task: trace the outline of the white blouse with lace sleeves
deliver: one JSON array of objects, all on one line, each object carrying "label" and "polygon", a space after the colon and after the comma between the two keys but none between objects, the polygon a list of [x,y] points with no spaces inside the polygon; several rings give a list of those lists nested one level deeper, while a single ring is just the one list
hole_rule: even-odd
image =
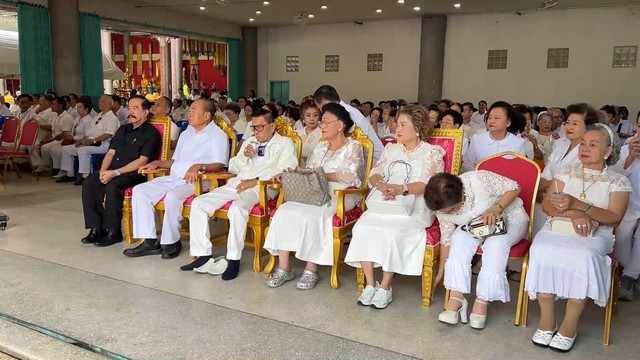
[{"label": "white blouse with lace sleeves", "polygon": [[381,176],[384,178],[386,174],[386,170],[388,166],[389,163],[388,158],[389,149],[393,147],[393,145],[398,145],[396,144],[390,143],[386,145],[382,155],[375,165],[372,168],[370,172],[370,176],[376,174]]},{"label": "white blouse with lace sleeves", "polygon": [[437,215],[439,223],[440,231],[441,235],[441,239],[440,243],[445,246],[450,246],[451,238],[453,234],[457,227],[458,226],[454,223],[445,219],[446,216]]},{"label": "white blouse with lace sleeves", "polygon": [[371,174],[377,174],[383,177],[385,181],[392,183],[398,183],[399,178],[403,180],[406,175],[406,168],[400,165],[392,166],[393,174],[389,173],[391,164],[400,161],[408,164],[412,167],[409,176],[408,183],[422,182],[426,184],[433,175],[444,171],[444,159],[445,151],[439,146],[432,145],[426,142],[421,142],[418,147],[411,151],[405,151],[403,145],[399,144],[388,144],[380,159],[371,171]]},{"label": "white blouse with lace sleeves", "polygon": [[345,145],[335,151],[329,151],[328,148],[329,143],[327,141],[319,143],[308,162],[308,167],[313,169],[322,167],[325,173],[336,173],[339,180],[340,184],[346,186],[335,186],[336,184],[330,184],[332,189],[342,188],[351,186],[360,187],[362,183],[364,168],[364,157],[362,147],[360,143],[352,139],[348,139]]}]

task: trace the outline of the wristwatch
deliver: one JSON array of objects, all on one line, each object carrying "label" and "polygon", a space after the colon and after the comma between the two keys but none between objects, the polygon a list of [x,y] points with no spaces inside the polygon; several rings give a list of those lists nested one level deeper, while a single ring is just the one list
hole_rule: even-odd
[{"label": "wristwatch", "polygon": [[121,174],[121,172],[120,171],[116,169],[115,172],[116,176],[120,176]]},{"label": "wristwatch", "polygon": [[409,190],[407,184],[405,183],[406,184],[402,184],[403,190],[403,191],[402,195],[405,196],[409,195]]}]

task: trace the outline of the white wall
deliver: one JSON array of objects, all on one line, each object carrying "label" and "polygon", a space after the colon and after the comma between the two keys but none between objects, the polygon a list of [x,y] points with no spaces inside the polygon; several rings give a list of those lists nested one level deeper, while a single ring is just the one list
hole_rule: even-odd
[{"label": "white wall", "polygon": [[[417,97],[420,48],[421,18],[399,20],[366,22],[362,26],[351,23],[320,25],[260,28],[258,38],[258,95],[269,99],[269,81],[284,80],[290,81],[290,98],[298,102],[305,96],[312,94],[320,85],[330,84],[336,87],[342,99],[348,102],[352,98],[377,102],[381,100],[403,98],[409,101],[416,101]],[[383,72],[367,72],[367,57],[368,53],[384,53]],[[324,72],[325,55],[340,55],[340,72]],[[300,72],[288,73],[285,68],[286,56],[300,56]]]},{"label": "white wall", "polygon": [[[620,7],[616,8],[581,9],[532,12],[519,16],[512,14],[487,14],[449,17],[447,26],[443,96],[461,101],[472,101],[476,103],[482,98],[490,102],[498,100],[549,106],[563,106],[577,102],[586,102],[598,107],[606,103],[626,105],[637,111],[640,91],[640,59],[637,68],[612,68],[613,46],[640,45],[640,8]],[[547,48],[570,47],[569,67],[565,69],[546,69]],[[506,70],[487,70],[487,58],[489,49],[508,49],[508,64]]]}]

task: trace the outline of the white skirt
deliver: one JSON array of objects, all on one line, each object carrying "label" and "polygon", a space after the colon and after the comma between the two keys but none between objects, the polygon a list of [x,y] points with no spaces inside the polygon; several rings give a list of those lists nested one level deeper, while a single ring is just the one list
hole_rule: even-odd
[{"label": "white skirt", "polygon": [[354,226],[350,245],[344,262],[353,267],[361,267],[360,261],[374,262],[374,267],[382,267],[383,271],[416,276],[421,276],[426,245],[426,229],[429,225],[415,217],[391,215],[386,215],[366,211]]},{"label": "white skirt", "polygon": [[[264,249],[274,256],[278,255],[278,250],[295,252],[296,258],[320,265],[332,266],[333,262],[333,226],[332,221],[337,209],[337,198],[333,197],[329,205],[319,206],[310,205],[293,202],[287,202],[280,206],[275,213],[267,234]],[[355,201],[350,197],[346,197],[345,204],[345,211],[355,208]]]},{"label": "white skirt", "polygon": [[611,232],[604,229],[598,229],[593,236],[585,238],[563,234],[551,231],[547,224],[534,239],[530,252],[529,268],[526,279],[525,288],[531,299],[536,299],[538,293],[555,294],[557,298],[578,299],[592,298],[597,305],[602,307],[606,306],[610,289],[611,260],[607,255],[613,251],[614,238],[606,235]]}]

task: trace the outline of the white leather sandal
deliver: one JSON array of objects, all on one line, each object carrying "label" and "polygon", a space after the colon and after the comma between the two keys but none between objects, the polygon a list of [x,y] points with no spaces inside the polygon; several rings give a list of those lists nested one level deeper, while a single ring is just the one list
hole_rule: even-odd
[{"label": "white leather sandal", "polygon": [[[472,312],[470,315],[469,319],[469,323],[470,327],[477,330],[481,330],[485,328],[487,315],[482,315],[476,314]],[[474,301],[488,306],[488,302],[482,299],[478,298]]]},{"label": "white leather sandal", "polygon": [[452,325],[457,325],[460,321],[464,324],[468,323],[467,314],[468,302],[464,297],[461,299],[454,297],[450,297],[449,300],[456,300],[462,304],[460,308],[456,311],[450,310],[445,310],[439,314],[438,321],[445,323]]}]

